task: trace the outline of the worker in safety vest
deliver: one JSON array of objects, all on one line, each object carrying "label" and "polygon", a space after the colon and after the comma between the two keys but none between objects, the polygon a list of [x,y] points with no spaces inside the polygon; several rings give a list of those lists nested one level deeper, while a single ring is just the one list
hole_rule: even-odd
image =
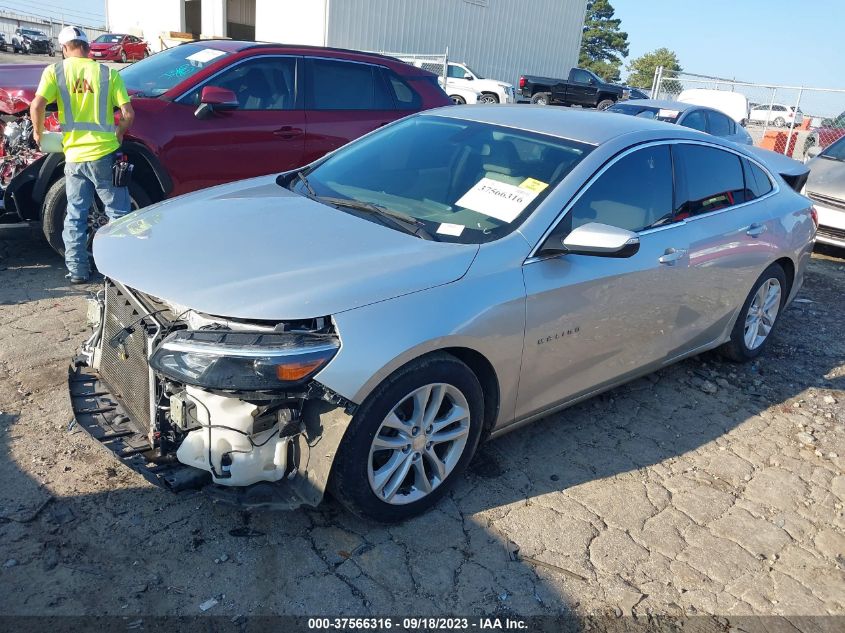
[{"label": "worker in safety vest", "polygon": [[[89,42],[86,33],[78,27],[68,26],[59,33],[58,40],[62,47],[63,61],[45,68],[30,109],[36,143],[42,141],[46,104],[58,101],[58,114],[63,134],[67,206],[63,235],[66,263],[71,283],[86,283],[90,275],[90,264],[87,250],[88,216],[95,190],[110,219],[120,218],[131,210],[128,187],[114,187],[113,182],[113,165],[124,135],[134,121],[134,113],[123,81],[118,72],[88,58]],[[114,126],[114,108],[120,108],[119,124]]]}]

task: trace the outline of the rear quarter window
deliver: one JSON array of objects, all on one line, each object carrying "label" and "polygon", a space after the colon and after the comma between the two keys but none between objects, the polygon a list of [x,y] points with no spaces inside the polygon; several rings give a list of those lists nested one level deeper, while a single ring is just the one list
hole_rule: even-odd
[{"label": "rear quarter window", "polygon": [[743,166],[745,174],[746,185],[749,199],[755,199],[764,196],[773,190],[773,185],[769,177],[764,170],[754,163],[748,160],[744,159]]},{"label": "rear quarter window", "polygon": [[690,217],[730,207],[746,201],[745,180],[741,160],[736,154],[709,146],[686,144],[681,143],[672,148],[676,170],[683,184],[677,191],[679,217]]}]

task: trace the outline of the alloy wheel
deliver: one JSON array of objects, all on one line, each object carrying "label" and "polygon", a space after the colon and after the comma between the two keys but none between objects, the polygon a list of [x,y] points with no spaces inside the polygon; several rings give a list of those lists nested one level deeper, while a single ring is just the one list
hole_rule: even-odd
[{"label": "alloy wheel", "polygon": [[753,300],[748,309],[745,321],[744,332],[744,340],[746,347],[750,350],[754,350],[763,344],[770,333],[780,310],[782,291],[780,282],[774,278],[770,278],[761,285],[755,295]]},{"label": "alloy wheel", "polygon": [[382,422],[371,443],[367,468],[369,482],[372,490],[378,498],[389,504],[400,505],[414,502],[426,496],[443,483],[457,465],[466,447],[470,431],[470,410],[466,397],[454,386],[442,383],[436,383],[423,386],[406,395],[391,410]]},{"label": "alloy wheel", "polygon": [[498,102],[497,98],[491,94],[483,94],[478,103],[491,104],[497,104]]}]

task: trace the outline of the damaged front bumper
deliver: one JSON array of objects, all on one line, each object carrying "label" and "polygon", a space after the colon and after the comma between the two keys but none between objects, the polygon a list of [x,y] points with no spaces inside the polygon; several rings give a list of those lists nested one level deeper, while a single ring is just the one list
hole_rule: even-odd
[{"label": "damaged front bumper", "polygon": [[[89,304],[89,321],[96,322],[95,331],[69,369],[69,394],[76,423],[128,467],[142,475],[147,481],[176,493],[201,490],[215,500],[246,507],[291,510],[303,505],[316,506],[322,501],[337,448],[351,419],[351,408],[345,403],[336,401],[315,383],[301,394],[283,394],[284,405],[275,410],[269,424],[261,414],[268,409],[235,394],[215,393],[186,385],[175,394],[172,385],[149,367],[149,352],[163,335],[146,305],[142,304],[129,290],[107,281],[115,290]],[[108,347],[110,334],[104,321],[108,320],[125,325],[131,314],[143,317],[128,336],[122,336],[117,359]],[[125,372],[147,372],[149,383],[125,381],[114,369],[114,362],[126,362]],[[184,415],[191,420],[190,428],[171,428],[170,422]],[[121,304],[124,311],[105,309],[108,301]],[[148,353],[146,358],[139,358],[141,349]]]}]

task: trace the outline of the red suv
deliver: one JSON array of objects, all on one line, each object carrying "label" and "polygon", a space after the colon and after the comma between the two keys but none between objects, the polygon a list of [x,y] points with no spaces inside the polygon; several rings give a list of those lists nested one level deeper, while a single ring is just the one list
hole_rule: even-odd
[{"label": "red suv", "polygon": [[[433,74],[389,57],[347,50],[220,40],[190,42],[156,54],[121,70],[137,117],[121,148],[135,165],[130,190],[134,208],[216,184],[293,169],[310,162],[364,134],[412,112],[452,104]],[[64,248],[61,235],[66,205],[62,154],[48,154],[37,159],[7,183],[2,193],[7,217],[11,209],[22,221],[42,221],[47,240],[59,252]],[[94,211],[88,221],[93,230],[106,219],[101,212]]]}]

